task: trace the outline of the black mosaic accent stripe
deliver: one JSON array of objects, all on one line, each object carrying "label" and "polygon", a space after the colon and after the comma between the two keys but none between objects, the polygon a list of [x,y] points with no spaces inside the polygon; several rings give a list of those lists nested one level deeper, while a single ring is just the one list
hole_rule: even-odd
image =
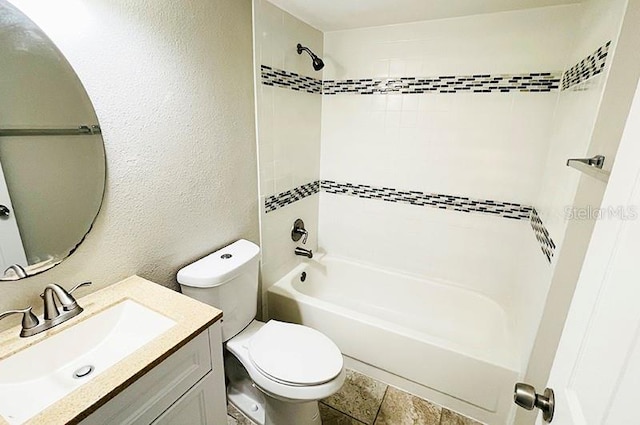
[{"label": "black mosaic accent stripe", "polygon": [[561,72],[544,72],[546,73],[508,74],[495,75],[485,74],[462,76],[445,76],[418,78],[412,77],[373,79],[323,80],[322,94],[326,95],[345,94],[411,94],[434,93],[497,93],[520,92],[548,92],[559,89]]},{"label": "black mosaic accent stripe", "polygon": [[290,89],[296,91],[301,91],[316,94],[321,94],[322,90],[322,80],[297,74],[292,72],[270,67],[265,65],[261,65],[261,83],[267,85]]},{"label": "black mosaic accent stripe", "polygon": [[563,74],[561,90],[566,90],[578,84],[587,80],[600,73],[604,70],[611,41],[608,41],[607,43],[599,48],[592,54],[588,56],[569,69]]},{"label": "black mosaic accent stripe", "polygon": [[541,249],[543,253],[550,263],[554,255],[556,246],[538,214],[534,207],[531,212],[530,224],[533,230],[536,238],[540,244]]},{"label": "black mosaic accent stripe", "polygon": [[278,194],[269,196],[265,200],[265,213],[271,212],[317,193],[322,190],[327,193],[359,197],[365,199],[371,199],[397,203],[401,203],[469,213],[481,213],[516,220],[529,220],[535,236],[539,242],[542,252],[550,263],[554,255],[556,246],[534,207],[522,204],[464,197],[415,191],[406,191],[390,188],[348,183],[341,183],[329,180],[321,180],[308,183]]},{"label": "black mosaic accent stripe", "polygon": [[265,213],[271,212],[319,192],[320,188],[320,181],[314,181],[275,195],[268,196],[265,200]]},{"label": "black mosaic accent stripe", "polygon": [[321,190],[328,193],[345,195],[368,199],[376,199],[391,202],[408,204],[471,213],[469,212],[488,214],[516,220],[525,220],[529,219],[532,207],[515,203],[470,198],[451,195],[428,193],[416,191],[405,191],[391,188],[347,183],[340,183],[324,179],[321,183]]}]

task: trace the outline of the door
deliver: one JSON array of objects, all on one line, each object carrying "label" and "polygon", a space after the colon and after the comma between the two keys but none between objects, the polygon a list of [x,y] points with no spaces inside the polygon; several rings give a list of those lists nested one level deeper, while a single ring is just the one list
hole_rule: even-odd
[{"label": "door", "polygon": [[6,268],[14,264],[18,264],[25,267],[27,266],[27,262],[13,207],[10,199],[1,164],[0,162],[0,277],[6,269]]},{"label": "door", "polygon": [[[631,425],[640,424],[640,302],[640,95],[637,89],[616,160],[602,204],[601,218],[596,224],[556,355],[548,384],[555,392],[556,401],[553,425],[575,425],[592,424]],[[536,423],[543,424],[540,414]]]}]

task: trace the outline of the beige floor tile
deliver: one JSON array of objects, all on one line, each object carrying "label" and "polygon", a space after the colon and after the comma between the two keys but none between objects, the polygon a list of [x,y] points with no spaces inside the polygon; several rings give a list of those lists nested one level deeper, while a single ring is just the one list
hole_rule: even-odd
[{"label": "beige floor tile", "polygon": [[233,422],[228,419],[228,425],[257,425],[248,418],[241,412],[232,405],[228,403],[227,408],[228,418],[229,416],[235,420],[235,422]]},{"label": "beige floor tile", "polygon": [[402,391],[393,387],[389,387],[384,397],[375,425],[439,425],[441,417],[441,412],[442,408],[427,401]]},{"label": "beige floor tile", "polygon": [[322,425],[364,425],[363,423],[343,413],[328,406],[323,403],[319,403],[319,407],[320,413],[322,420]]},{"label": "beige floor tile", "polygon": [[237,425],[238,423],[236,419],[229,415],[227,417],[227,425]]},{"label": "beige floor tile", "polygon": [[385,393],[387,385],[367,376],[361,374],[352,370],[347,370],[347,375],[345,383],[341,389],[335,394],[323,400],[325,404],[356,419],[368,425],[373,424]]},{"label": "beige floor tile", "polygon": [[451,411],[443,407],[442,414],[441,425],[482,425],[481,423],[452,411]]}]

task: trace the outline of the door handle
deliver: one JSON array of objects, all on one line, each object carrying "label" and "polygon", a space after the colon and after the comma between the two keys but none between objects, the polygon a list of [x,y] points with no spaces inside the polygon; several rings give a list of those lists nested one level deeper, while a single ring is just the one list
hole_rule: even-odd
[{"label": "door handle", "polygon": [[539,408],[543,414],[543,420],[549,424],[553,419],[555,404],[555,399],[553,390],[549,388],[545,388],[543,395],[537,394],[534,387],[525,383],[516,383],[514,390],[514,402],[519,406],[531,411],[535,408]]},{"label": "door handle", "polygon": [[6,219],[7,218],[10,216],[10,212],[9,208],[3,205],[0,205],[0,218]]}]

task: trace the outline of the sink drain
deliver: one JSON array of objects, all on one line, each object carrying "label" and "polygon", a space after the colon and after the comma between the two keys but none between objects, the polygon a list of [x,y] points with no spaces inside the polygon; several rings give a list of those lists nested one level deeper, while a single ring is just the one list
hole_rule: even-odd
[{"label": "sink drain", "polygon": [[96,368],[92,365],[87,365],[77,369],[73,374],[73,378],[78,379],[83,378],[91,374],[95,369]]}]

